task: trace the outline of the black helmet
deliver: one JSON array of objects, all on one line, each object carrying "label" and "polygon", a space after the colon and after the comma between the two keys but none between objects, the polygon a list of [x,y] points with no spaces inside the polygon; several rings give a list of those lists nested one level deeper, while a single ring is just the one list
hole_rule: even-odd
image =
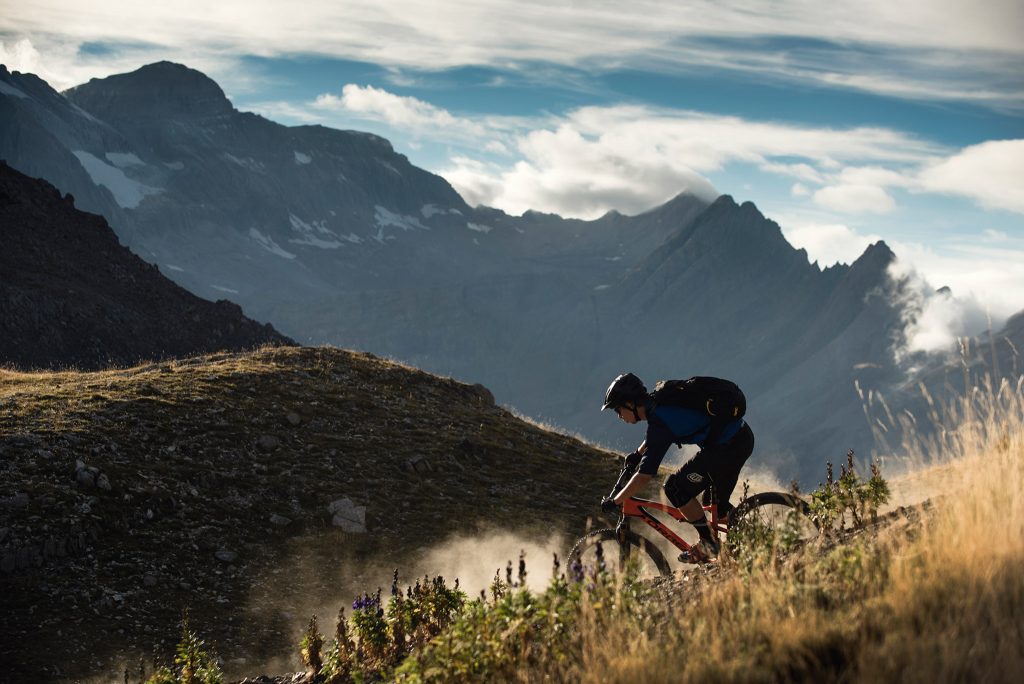
[{"label": "black helmet", "polygon": [[638,402],[646,397],[648,393],[644,383],[635,375],[631,373],[626,373],[618,376],[613,380],[606,391],[602,410],[618,408],[628,402]]}]

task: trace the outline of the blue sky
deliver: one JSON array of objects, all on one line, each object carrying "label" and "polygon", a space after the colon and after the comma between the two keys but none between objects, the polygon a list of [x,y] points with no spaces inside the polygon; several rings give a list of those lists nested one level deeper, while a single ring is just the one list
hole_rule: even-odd
[{"label": "blue sky", "polygon": [[951,285],[958,300],[938,300],[922,317],[921,347],[942,344],[989,313],[997,320],[1024,307],[1024,40],[1024,4],[1017,0],[988,0],[983,10],[964,0],[862,0],[833,7],[808,0],[577,2],[406,0],[279,3],[184,0],[152,8],[125,0],[89,3],[42,0],[5,6],[0,18],[0,58],[9,68],[36,73],[59,89],[162,59],[178,60],[217,79],[237,107],[289,125],[312,123],[371,131],[386,137],[415,164],[445,176],[470,203],[496,206],[514,214],[533,209],[591,219],[611,209],[637,214],[685,191],[750,200],[781,225],[788,239],[824,264],[853,260],[872,240],[885,239],[900,257],[902,273],[918,273],[932,286]]}]

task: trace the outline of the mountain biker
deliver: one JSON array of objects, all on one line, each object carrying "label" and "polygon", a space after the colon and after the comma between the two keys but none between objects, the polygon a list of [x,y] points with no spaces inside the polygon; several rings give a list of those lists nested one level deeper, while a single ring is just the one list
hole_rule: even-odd
[{"label": "mountain biker", "polygon": [[636,374],[624,373],[615,378],[606,391],[602,410],[613,409],[625,423],[647,422],[646,437],[637,450],[625,457],[623,470],[611,494],[602,501],[602,510],[613,511],[645,486],[655,474],[670,445],[686,443],[698,445],[701,450],[666,480],[663,486],[668,499],[681,511],[685,519],[696,528],[700,538],[698,549],[709,557],[716,557],[721,549],[716,534],[709,526],[702,505],[696,496],[713,484],[718,494],[720,516],[725,519],[732,507],[728,500],[736,485],[740,471],[752,452],[754,441],[753,433],[743,418],[715,420],[708,412],[672,405],[658,405]]}]

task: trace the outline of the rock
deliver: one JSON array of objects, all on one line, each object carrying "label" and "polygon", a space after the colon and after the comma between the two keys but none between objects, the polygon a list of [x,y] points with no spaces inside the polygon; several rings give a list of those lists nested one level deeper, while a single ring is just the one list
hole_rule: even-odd
[{"label": "rock", "polygon": [[76,472],[76,481],[81,488],[87,490],[92,489],[95,485],[95,478],[93,473],[89,469],[83,468]]},{"label": "rock", "polygon": [[286,419],[289,424],[293,426],[298,426],[302,422],[300,417],[297,413],[291,412],[287,414]]},{"label": "rock", "polygon": [[19,492],[9,499],[9,504],[12,509],[23,509],[28,507],[30,499],[29,495],[24,492]]},{"label": "rock", "polygon": [[334,501],[328,506],[329,512],[333,514],[332,524],[347,532],[360,533],[365,533],[367,530],[365,523],[366,506],[357,506],[348,496]]},{"label": "rock", "polygon": [[0,543],[3,543],[7,538],[10,533],[10,528],[6,527],[0,529]]},{"label": "rock", "polygon": [[423,473],[432,471],[433,469],[429,461],[425,456],[417,455],[406,460],[403,467],[407,471],[417,473]]},{"label": "rock", "polygon": [[143,577],[143,582],[144,586],[149,587],[155,587],[158,583],[159,579],[157,575],[151,572],[146,572]]},{"label": "rock", "polygon": [[96,485],[100,490],[105,491],[111,491],[112,488],[109,480],[106,474],[101,473],[96,480]]},{"label": "rock", "polygon": [[270,523],[277,526],[287,526],[292,522],[290,518],[276,514],[271,514],[269,518]]},{"label": "rock", "polygon": [[0,571],[7,573],[14,572],[16,565],[16,556],[14,552],[9,552],[4,554],[0,559]]},{"label": "rock", "polygon": [[493,393],[488,388],[481,384],[478,383],[471,386],[471,388],[479,399],[482,404],[486,406],[495,406],[495,399]]},{"label": "rock", "polygon": [[236,552],[226,549],[221,549],[216,551],[214,555],[217,560],[227,563],[233,562],[237,559],[238,555]]},{"label": "rock", "polygon": [[271,435],[263,435],[258,440],[257,446],[262,450],[268,452],[277,448],[280,443],[280,439]]}]

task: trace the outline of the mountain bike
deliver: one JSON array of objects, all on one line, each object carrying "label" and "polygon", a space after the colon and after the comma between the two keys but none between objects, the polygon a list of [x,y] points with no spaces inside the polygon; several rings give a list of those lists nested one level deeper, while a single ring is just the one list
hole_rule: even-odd
[{"label": "mountain bike", "polygon": [[[579,539],[568,555],[568,564],[589,567],[602,563],[622,572],[632,563],[642,574],[672,575],[672,567],[661,550],[654,542],[630,529],[630,520],[640,519],[680,551],[679,560],[684,563],[697,564],[714,562],[703,554],[695,544],[691,545],[653,513],[659,512],[675,521],[687,524],[681,512],[671,504],[631,496],[622,507],[617,527],[593,530]],[[720,518],[713,488],[705,492],[703,509],[710,515],[709,526],[721,535],[728,535],[729,526],[749,525],[767,533],[788,535],[800,542],[817,536],[817,530],[811,518],[809,504],[795,495],[782,492],[763,492],[748,497],[730,511],[728,518]]]}]

